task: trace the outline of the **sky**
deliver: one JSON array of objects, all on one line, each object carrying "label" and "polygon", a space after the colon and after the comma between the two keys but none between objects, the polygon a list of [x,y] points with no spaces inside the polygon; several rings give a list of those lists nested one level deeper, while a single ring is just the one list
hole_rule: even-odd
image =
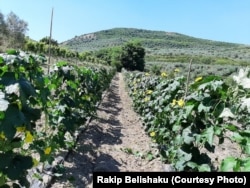
[{"label": "sky", "polygon": [[56,40],[60,43],[80,35],[120,27],[133,28],[171,32],[175,32],[199,38],[219,41],[237,43],[250,45],[250,0],[0,0],[0,12],[6,16],[12,11],[21,19],[28,23],[28,31],[26,35],[35,40],[39,40],[46,36],[50,36],[50,27],[51,13],[53,8],[53,17],[52,38]]}]

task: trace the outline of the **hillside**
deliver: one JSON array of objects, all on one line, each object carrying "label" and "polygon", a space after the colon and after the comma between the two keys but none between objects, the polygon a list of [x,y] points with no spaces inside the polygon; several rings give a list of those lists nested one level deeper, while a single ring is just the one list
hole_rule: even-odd
[{"label": "hillside", "polygon": [[250,47],[242,44],[229,43],[225,42],[215,41],[197,38],[173,32],[157,31],[146,30],[142,29],[128,28],[113,28],[115,29],[104,30],[92,33],[80,35],[73,38],[69,40],[62,42],[60,45],[69,49],[74,50],[79,52],[90,51],[95,51],[104,48],[122,45],[125,42],[132,40],[139,40],[147,51],[147,55],[151,54],[152,55],[181,55],[185,54],[192,55],[210,56],[219,57],[225,57],[235,59],[250,61]]}]

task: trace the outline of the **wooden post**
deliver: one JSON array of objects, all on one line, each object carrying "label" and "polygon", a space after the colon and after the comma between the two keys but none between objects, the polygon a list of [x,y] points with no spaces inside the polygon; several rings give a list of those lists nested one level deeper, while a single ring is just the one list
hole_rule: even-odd
[{"label": "wooden post", "polygon": [[189,68],[187,77],[186,86],[184,98],[184,102],[186,99],[186,98],[188,91],[189,82],[191,69],[192,61],[192,59],[191,59],[189,64]]},{"label": "wooden post", "polygon": [[47,71],[48,75],[50,71],[50,65],[51,61],[50,63],[51,55],[51,43],[52,33],[53,19],[53,9],[52,7],[51,20],[50,31],[49,46],[49,51],[48,66],[48,73]]}]

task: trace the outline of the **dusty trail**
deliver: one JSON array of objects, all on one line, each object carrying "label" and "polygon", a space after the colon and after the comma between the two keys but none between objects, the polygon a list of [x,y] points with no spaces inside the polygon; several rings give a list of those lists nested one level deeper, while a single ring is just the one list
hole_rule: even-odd
[{"label": "dusty trail", "polygon": [[80,188],[84,187],[88,188],[92,188],[92,172],[95,171],[131,172],[140,171],[163,171],[163,165],[159,159],[148,160],[146,156],[148,152],[155,153],[151,139],[146,134],[142,126],[142,123],[137,114],[133,111],[132,102],[127,93],[125,88],[125,84],[121,73],[118,73],[112,81],[110,88],[99,107],[97,112],[98,118],[91,121],[88,128],[79,138],[77,146],[64,163],[65,169],[65,174],[60,178],[51,183],[51,188],[70,188],[68,187]]}]

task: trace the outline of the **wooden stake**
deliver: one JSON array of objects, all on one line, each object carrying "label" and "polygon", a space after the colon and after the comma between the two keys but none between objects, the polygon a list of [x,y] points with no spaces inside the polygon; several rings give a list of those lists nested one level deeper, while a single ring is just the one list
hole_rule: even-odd
[{"label": "wooden stake", "polygon": [[53,9],[52,7],[51,20],[50,31],[49,46],[49,51],[48,66],[48,73],[47,71],[48,75],[50,71],[50,66],[51,52],[51,43],[52,33],[53,19]]},{"label": "wooden stake", "polygon": [[191,69],[192,61],[192,59],[191,59],[189,64],[189,68],[187,77],[186,88],[184,98],[184,102],[186,99],[186,97],[187,95],[189,82]]}]

